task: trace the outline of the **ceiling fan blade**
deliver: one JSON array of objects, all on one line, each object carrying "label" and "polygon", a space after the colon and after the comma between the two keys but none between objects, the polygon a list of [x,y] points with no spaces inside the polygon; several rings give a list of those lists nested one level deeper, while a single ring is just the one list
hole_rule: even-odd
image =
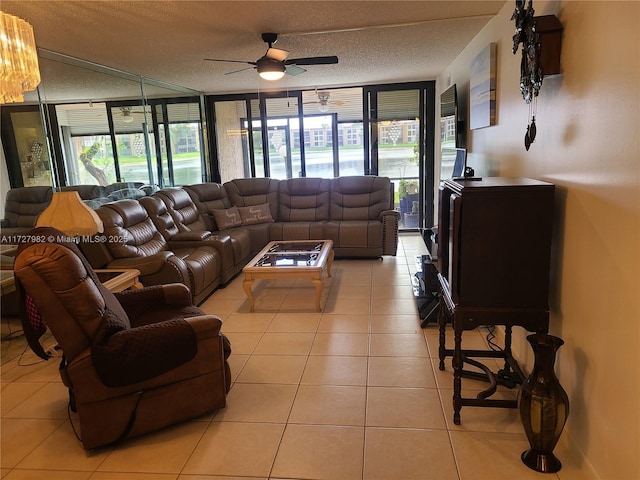
[{"label": "ceiling fan blade", "polygon": [[303,73],[307,71],[304,69],[295,65],[286,65],[285,68],[285,73],[289,75],[295,76]]},{"label": "ceiling fan blade", "polygon": [[283,61],[288,57],[289,53],[288,51],[271,47],[267,49],[265,56],[271,59],[279,61]]},{"label": "ceiling fan blade", "polygon": [[244,61],[233,60],[223,59],[217,59],[205,58],[203,59],[207,61],[222,62],[240,63],[252,65],[256,65],[256,62]]},{"label": "ceiling fan blade", "polygon": [[254,69],[257,67],[247,67],[242,69],[229,72],[226,72],[225,75],[228,75],[237,73],[242,72],[248,70]]},{"label": "ceiling fan blade", "polygon": [[337,56],[322,56],[318,57],[310,57],[294,59],[286,60],[285,63],[287,65],[318,65],[337,64],[338,60]]}]

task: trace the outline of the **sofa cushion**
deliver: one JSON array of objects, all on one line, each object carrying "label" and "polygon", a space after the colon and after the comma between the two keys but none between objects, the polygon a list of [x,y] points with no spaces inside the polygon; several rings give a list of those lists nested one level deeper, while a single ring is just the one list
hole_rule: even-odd
[{"label": "sofa cushion", "polygon": [[126,199],[103,205],[96,210],[103,222],[105,237],[113,240],[105,244],[114,258],[146,257],[167,249],[166,241],[154,225],[148,213],[138,201],[130,199]]},{"label": "sofa cushion", "polygon": [[330,180],[319,178],[294,178],[280,181],[279,186],[279,198],[278,221],[283,222],[305,222],[324,221],[329,220],[330,190]]},{"label": "sofa cushion", "polygon": [[278,218],[279,198],[278,188],[279,180],[270,178],[243,178],[229,181],[224,184],[224,187],[232,204],[241,207],[260,205],[268,203],[270,207],[270,211],[273,218]]},{"label": "sofa cushion", "polygon": [[6,195],[5,206],[5,211],[3,223],[3,227],[26,227],[33,228],[39,214],[48,206],[51,201],[52,195],[52,187],[48,186],[35,186],[31,187],[20,187],[9,190]]},{"label": "sofa cushion", "polygon": [[269,204],[263,204],[246,207],[240,207],[238,208],[240,215],[242,225],[251,225],[263,223],[273,223],[274,221],[273,217],[272,217]]},{"label": "sofa cushion", "polygon": [[386,177],[366,176],[346,176],[332,179],[330,215],[331,220],[379,220],[381,212],[392,209],[391,186],[390,179]]},{"label": "sofa cushion", "polygon": [[222,185],[214,183],[205,183],[201,184],[196,184],[182,187],[188,193],[196,207],[203,223],[206,229],[213,231],[218,230],[213,212],[215,210],[223,210],[231,207],[232,205],[228,197],[225,189]]},{"label": "sofa cushion", "polygon": [[239,210],[235,205],[227,209],[217,209],[212,211],[215,222],[218,230],[223,230],[229,228],[240,226],[242,222]]}]

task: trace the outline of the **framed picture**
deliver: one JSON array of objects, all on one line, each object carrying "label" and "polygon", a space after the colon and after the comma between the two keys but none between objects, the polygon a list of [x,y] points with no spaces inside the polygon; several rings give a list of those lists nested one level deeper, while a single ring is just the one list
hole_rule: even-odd
[{"label": "framed picture", "polygon": [[496,124],[496,43],[490,43],[473,59],[470,70],[470,129],[476,129],[491,126]]}]

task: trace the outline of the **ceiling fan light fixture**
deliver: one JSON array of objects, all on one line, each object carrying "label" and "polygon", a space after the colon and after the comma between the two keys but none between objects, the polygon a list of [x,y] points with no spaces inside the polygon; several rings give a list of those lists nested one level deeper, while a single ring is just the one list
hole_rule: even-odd
[{"label": "ceiling fan light fixture", "polygon": [[132,115],[128,114],[124,114],[126,115],[123,115],[122,120],[124,123],[132,123],[134,119]]},{"label": "ceiling fan light fixture", "polygon": [[260,77],[264,79],[269,81],[273,81],[281,79],[285,74],[285,67],[284,62],[279,61],[271,59],[267,57],[264,57],[257,61],[257,70]]},{"label": "ceiling fan light fixture", "polygon": [[329,104],[327,103],[323,103],[321,102],[318,107],[318,110],[323,113],[325,113],[329,111]]}]

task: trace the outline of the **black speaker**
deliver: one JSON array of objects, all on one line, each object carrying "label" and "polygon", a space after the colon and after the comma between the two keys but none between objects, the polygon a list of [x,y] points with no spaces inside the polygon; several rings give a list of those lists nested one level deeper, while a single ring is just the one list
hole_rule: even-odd
[{"label": "black speaker", "polygon": [[414,286],[414,294],[416,297],[417,306],[422,327],[424,328],[429,322],[437,323],[438,318],[439,296],[439,283],[437,277],[437,270],[429,255],[421,255],[416,257],[416,263],[417,271],[413,280]]}]

